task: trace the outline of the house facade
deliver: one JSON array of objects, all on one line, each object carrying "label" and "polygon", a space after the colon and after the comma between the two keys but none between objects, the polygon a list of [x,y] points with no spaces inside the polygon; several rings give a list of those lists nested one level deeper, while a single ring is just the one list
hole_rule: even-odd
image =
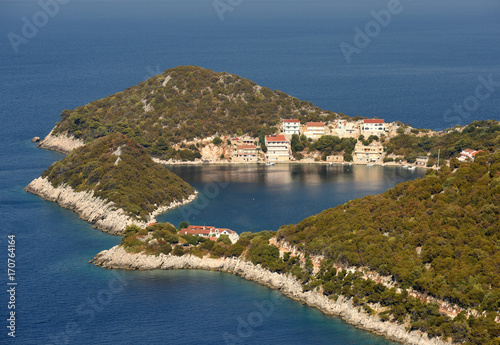
[{"label": "house facade", "polygon": [[358,138],[360,134],[360,126],[358,122],[349,121],[345,120],[338,120],[333,129],[333,135],[335,135],[339,137],[340,138]]},{"label": "house facade", "polygon": [[285,135],[272,135],[265,137],[265,144],[267,148],[266,160],[272,162],[281,162],[279,161],[285,162],[290,160],[290,155],[291,151],[290,146],[290,142],[286,139]]},{"label": "house facade", "polygon": [[361,125],[361,134],[366,135],[364,136],[376,135],[378,136],[386,131],[386,125],[383,119],[364,119]]},{"label": "house facade", "polygon": [[428,156],[418,156],[416,159],[416,160],[415,164],[418,165],[423,165],[425,166],[427,164],[428,160]]},{"label": "house facade", "polygon": [[359,163],[363,164],[372,163],[379,164],[383,162],[384,155],[384,151],[383,147],[381,143],[375,141],[368,145],[363,145],[363,142],[358,141],[355,146],[354,154],[353,157],[354,163]]},{"label": "house facade", "polygon": [[327,162],[339,163],[343,163],[344,162],[344,158],[343,155],[330,155],[332,156],[327,156],[326,159]]},{"label": "house facade", "polygon": [[480,152],[482,152],[482,150],[478,150],[466,149],[460,153],[460,157],[457,159],[462,162],[469,161],[473,161],[475,160],[475,156]]},{"label": "house facade", "polygon": [[241,145],[237,145],[237,148],[235,156],[235,160],[239,162],[257,162],[258,158],[257,150],[257,146],[252,144],[239,144]]},{"label": "house facade", "polygon": [[237,242],[240,236],[234,231],[229,229],[220,228],[216,228],[212,226],[197,226],[189,225],[188,228],[181,229],[179,232],[180,235],[186,235],[199,236],[207,238],[211,240],[216,240],[222,235],[227,235],[233,244]]},{"label": "house facade", "polygon": [[322,136],[325,135],[325,123],[323,122],[308,122],[305,127],[305,131],[304,132],[305,136],[314,140],[318,139]]},{"label": "house facade", "polygon": [[294,134],[300,134],[300,121],[297,119],[284,119],[283,122],[283,132],[287,137],[291,137]]}]

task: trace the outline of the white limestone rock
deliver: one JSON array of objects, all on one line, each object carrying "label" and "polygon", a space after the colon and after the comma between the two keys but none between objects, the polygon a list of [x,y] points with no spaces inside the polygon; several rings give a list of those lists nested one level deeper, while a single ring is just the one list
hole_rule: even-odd
[{"label": "white limestone rock", "polygon": [[157,256],[140,253],[129,253],[122,247],[116,246],[108,250],[103,251],[96,255],[92,261],[95,265],[111,269],[141,270],[162,269],[199,269],[220,271],[237,275],[245,279],[250,280],[280,291],[289,297],[317,308],[326,314],[339,316],[347,322],[361,328],[384,336],[389,339],[412,345],[449,345],[451,344],[436,338],[429,339],[426,334],[418,331],[407,332],[404,325],[388,322],[382,322],[378,317],[368,315],[363,309],[353,306],[352,301],[341,296],[335,301],[319,292],[309,291],[304,292],[300,283],[292,276],[273,272],[238,258],[222,258],[218,259],[202,258],[190,255],[178,256],[160,254]]}]

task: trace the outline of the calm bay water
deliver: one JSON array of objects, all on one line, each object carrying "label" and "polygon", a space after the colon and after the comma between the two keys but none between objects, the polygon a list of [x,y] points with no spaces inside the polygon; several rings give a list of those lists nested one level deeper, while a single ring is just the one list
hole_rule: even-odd
[{"label": "calm bay water", "polygon": [[296,164],[269,166],[259,165],[205,166],[174,166],[168,167],[200,191],[198,199],[188,206],[171,211],[158,217],[159,221],[168,221],[177,226],[181,221],[187,221],[191,224],[224,227],[232,229],[239,233],[246,231],[278,230],[281,225],[298,222],[323,210],[369,194],[377,194],[401,182],[424,175],[424,170],[409,171],[401,167],[387,167],[309,165]]},{"label": "calm bay water", "polygon": [[[187,344],[224,344],[226,339],[249,344],[387,344],[391,343],[284,297],[277,292],[226,274],[196,271],[156,272],[116,272],[100,269],[87,262],[98,252],[119,243],[119,238],[99,232],[70,212],[21,190],[62,154],[35,149],[29,138],[48,134],[64,108],[73,108],[124,89],[164,69],[189,64],[234,73],[329,109],[351,115],[377,116],[390,121],[400,120],[416,127],[440,129],[453,125],[442,116],[445,111],[474,93],[479,77],[491,75],[495,81],[500,80],[499,60],[500,6],[497,0],[402,2],[404,10],[347,64],[338,47],[341,42],[353,43],[355,26],[362,27],[372,19],[369,13],[387,8],[387,0],[345,2],[311,0],[244,1],[220,21],[211,1],[150,0],[104,1],[73,0],[63,5],[14,52],[8,38],[9,33],[22,35],[23,17],[32,22],[42,9],[37,1],[0,1],[0,254],[6,262],[8,233],[17,235],[17,335],[10,342],[25,344]],[[177,224],[181,220],[228,227],[238,231],[277,230],[280,225],[294,222],[356,197],[382,192],[398,182],[420,176],[422,172],[408,173],[398,168],[302,166],[248,167],[244,166],[172,167],[208,199],[159,217]],[[500,93],[495,91],[461,122],[498,117]],[[255,303],[273,302],[274,310],[257,326],[246,330],[237,328],[257,310]],[[6,320],[8,295],[3,292],[0,301],[0,318]],[[7,321],[1,321],[0,344],[7,341]],[[0,268],[0,283],[6,287],[6,264]]]}]

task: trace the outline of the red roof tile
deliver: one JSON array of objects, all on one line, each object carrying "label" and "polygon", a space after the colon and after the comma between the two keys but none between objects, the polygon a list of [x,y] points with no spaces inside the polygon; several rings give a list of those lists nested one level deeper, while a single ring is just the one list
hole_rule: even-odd
[{"label": "red roof tile", "polygon": [[238,150],[247,149],[256,149],[256,145],[255,145],[241,144],[243,145],[238,145],[237,148]]},{"label": "red roof tile", "polygon": [[365,118],[364,123],[373,123],[371,124],[380,123],[384,123],[384,120],[382,119],[366,119]]},{"label": "red roof tile", "polygon": [[287,123],[298,123],[301,122],[297,119],[285,119],[284,122]]},{"label": "red roof tile", "polygon": [[286,141],[286,137],[283,135],[275,135],[271,136],[266,136],[266,141]]},{"label": "red roof tile", "polygon": [[325,125],[325,123],[323,122],[307,122],[307,126],[310,127],[320,127]]},{"label": "red roof tile", "polygon": [[212,226],[197,226],[189,225],[187,229],[185,228],[180,230],[179,234],[200,235],[209,235],[211,231],[216,232],[217,229],[219,233],[220,233],[227,230],[230,234],[235,233],[237,233],[234,231],[229,229],[221,228],[216,228]]}]

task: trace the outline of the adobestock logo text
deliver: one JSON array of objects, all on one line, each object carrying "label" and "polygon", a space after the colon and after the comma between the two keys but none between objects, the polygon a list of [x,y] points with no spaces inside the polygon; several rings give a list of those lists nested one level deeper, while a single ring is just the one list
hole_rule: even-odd
[{"label": "adobestock logo text", "polygon": [[19,46],[22,44],[26,44],[38,34],[39,29],[47,25],[50,19],[54,17],[59,13],[61,5],[67,4],[71,0],[39,0],[37,3],[41,10],[35,12],[29,19],[25,16],[21,17],[22,26],[19,34],[12,32],[8,33],[7,37],[15,53],[19,54]]}]

